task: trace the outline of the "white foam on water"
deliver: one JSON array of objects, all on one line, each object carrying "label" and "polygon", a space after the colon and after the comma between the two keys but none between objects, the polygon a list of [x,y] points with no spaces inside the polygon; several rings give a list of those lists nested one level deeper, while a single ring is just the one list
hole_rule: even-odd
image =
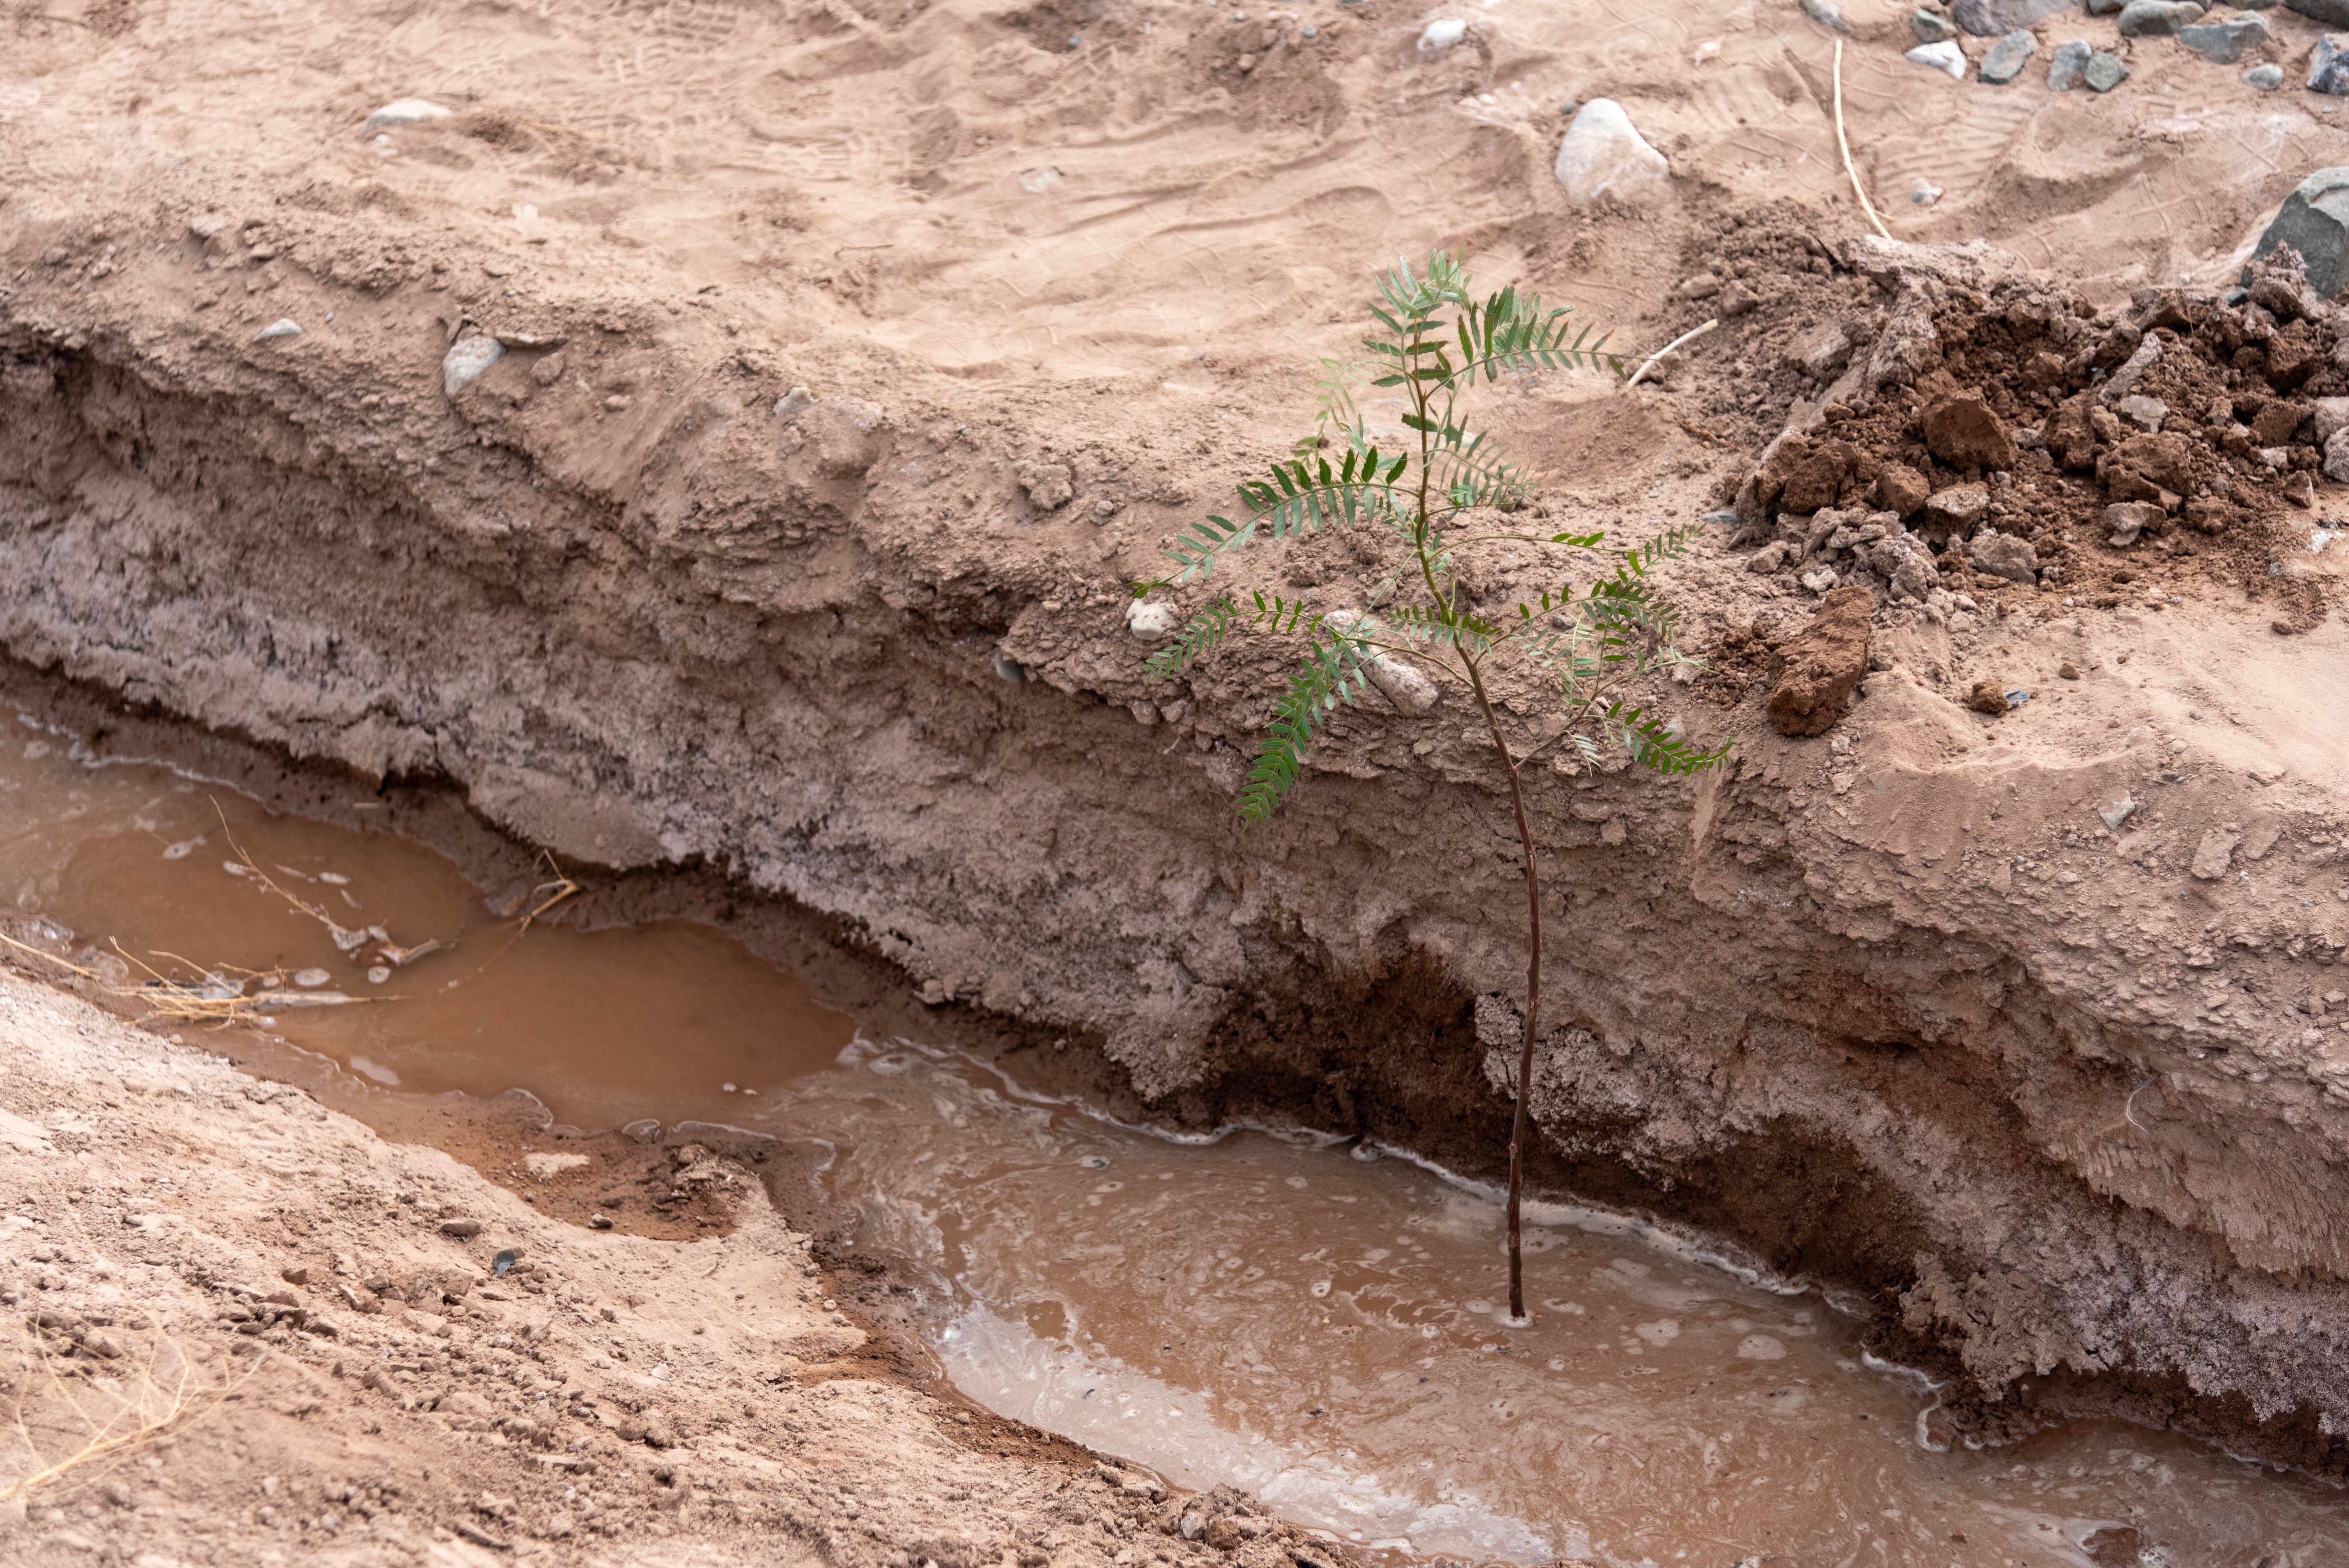
[{"label": "white foam on water", "polygon": [[1592,1550],[1587,1531],[1570,1521],[1548,1529],[1485,1507],[1457,1488],[1440,1499],[1422,1498],[1373,1473],[1348,1466],[1330,1454],[1275,1442],[1241,1424],[1226,1427],[1210,1413],[1208,1398],[1052,1344],[980,1305],[970,1307],[938,1336],[938,1350],[956,1386],[999,1414],[1056,1432],[1152,1468],[1180,1486],[1203,1490],[1226,1482],[1253,1491],[1291,1521],[1394,1550],[1526,1563],[1587,1555]]}]

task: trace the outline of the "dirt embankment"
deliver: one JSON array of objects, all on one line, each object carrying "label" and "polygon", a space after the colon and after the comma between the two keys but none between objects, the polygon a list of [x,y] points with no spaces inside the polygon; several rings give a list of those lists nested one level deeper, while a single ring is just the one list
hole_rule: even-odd
[{"label": "dirt embankment", "polygon": [[[88,134],[179,46],[168,18],[66,41],[11,122],[0,233],[0,643],[15,657],[367,777],[442,778],[515,836],[614,869],[688,864],[816,911],[936,997],[1010,1017],[1141,1109],[1189,1126],[1267,1109],[1489,1169],[1504,1101],[1488,1065],[1522,962],[1493,775],[1454,696],[1426,717],[1355,709],[1333,727],[1293,814],[1244,839],[1229,803],[1276,669],[1241,656],[1175,689],[1148,686],[1122,606],[1164,531],[1293,433],[1299,341],[1339,335],[1370,265],[1444,239],[1661,335],[1709,300],[1672,290],[1710,267],[1754,301],[1671,386],[1633,397],[1567,377],[1505,388],[1497,418],[1535,464],[1571,478],[1539,506],[1635,532],[1722,507],[1785,418],[1860,430],[1816,509],[1858,513],[1762,571],[1724,526],[1675,579],[1717,676],[1678,695],[1698,732],[1737,739],[1737,769],[1692,788],[1560,770],[1536,789],[1571,1018],[1541,1064],[1546,1182],[1710,1227],[1877,1303],[1891,1347],[1962,1379],[1951,1408],[1977,1433],[2016,1432],[2048,1412],[2118,1408],[2336,1470],[2349,1311],[2343,1253],[2343,741],[2325,707],[2349,674],[2349,643],[2281,528],[2315,409],[2282,429],[2275,346],[2314,333],[2278,316],[2225,386],[2147,379],[2230,466],[2224,496],[2173,489],[2090,409],[2060,444],[2008,344],[2047,333],[2065,397],[2087,391],[2126,316],[2140,345],[2265,324],[2202,293],[2179,320],[2006,308],[2050,292],[1994,254],[1873,251],[1837,220],[1817,39],[1792,14],[1735,26],[1694,89],[1624,35],[1601,81],[1567,43],[1480,31],[1478,51],[1425,58],[1405,26],[1111,10],[1083,26],[1129,68],[1114,81],[1058,12],[979,17],[946,5],[880,21],[836,7],[690,29],[676,7],[611,59],[564,6],[451,54],[351,7],[253,46],[285,52],[264,115],[242,88],[139,98],[164,149]],[[1852,64],[1861,146],[1941,112],[1966,158],[2012,142],[2040,210],[1987,174],[1977,199],[1899,216],[1906,233],[1972,221],[2096,275],[2088,304],[2198,267],[2216,280],[2237,235],[2338,132],[2230,100],[2213,111],[2274,165],[2252,179],[2141,100],[1931,99],[1894,57]],[[1922,421],[1967,386],[2057,459],[1982,473],[1982,511],[1934,531],[1923,578],[1861,536],[1886,467],[1970,488]],[[1674,205],[1643,216],[1568,210],[1547,175],[1557,98],[1617,90],[1677,160]],[[1763,721],[1769,686],[1826,573],[1870,587],[1871,664],[1839,728],[1790,740]],[[1324,537],[1246,577],[1343,599],[1381,574],[1375,545]],[[434,71],[468,112],[357,138],[359,119]],[[2134,554],[2081,531],[2132,473],[2163,520]],[[1793,189],[1823,215],[1739,248],[1718,214]],[[2142,181],[2194,186],[2193,218],[2152,235],[2118,217]],[[2133,181],[2056,177],[2090,131],[2127,146]],[[1977,539],[2044,512],[2052,581]],[[1905,333],[1916,357],[1832,406],[1822,395]],[[1378,177],[1390,141],[1461,177],[1445,190]],[[1497,560],[1477,594],[1501,603],[1544,568]],[[1996,717],[1967,706],[1982,685],[2032,700]],[[1845,357],[1785,354],[1833,324]],[[1283,235],[1279,266],[1252,268],[1247,239]],[[1217,105],[1213,134],[1174,134],[1199,102]],[[1663,18],[1674,52],[1713,17]],[[941,80],[944,113],[899,112]],[[321,81],[305,59],[365,63]],[[2189,452],[2189,490],[2222,476]]]}]

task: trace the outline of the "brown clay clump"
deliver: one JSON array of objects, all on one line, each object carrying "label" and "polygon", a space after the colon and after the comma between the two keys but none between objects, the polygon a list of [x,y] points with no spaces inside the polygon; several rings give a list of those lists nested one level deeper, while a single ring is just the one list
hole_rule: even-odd
[{"label": "brown clay clump", "polygon": [[1784,646],[1785,665],[1766,704],[1769,719],[1780,733],[1792,737],[1816,736],[1841,719],[1868,666],[1873,602],[1867,588],[1848,584],[1831,591],[1816,618]]},{"label": "brown clay clump", "polygon": [[[2069,290],[2013,267],[1851,240],[1826,245],[1832,263],[1797,273],[1785,296],[1729,324],[1718,352],[1734,366],[1774,366],[1790,422],[1722,493],[1740,515],[1736,543],[1757,547],[1751,569],[1814,592],[1833,583],[1867,585],[1878,601],[1946,617],[1960,594],[2051,593],[2085,606],[2168,609],[2186,589],[2218,587],[2279,603],[2278,629],[2302,631],[2324,614],[2323,588],[2300,568],[2317,477],[2333,448],[2335,467],[2349,478],[2349,436],[2334,437],[2349,410],[2349,310],[2313,296],[2297,256],[2283,249],[2259,263],[2248,290],[2215,295],[2144,289],[2126,305],[2095,311]],[[1817,236],[1746,227],[1701,241],[1713,263],[1742,246],[1817,252]],[[1895,517],[1918,545],[1908,551],[1823,521],[1855,508]],[[1833,378],[1793,351],[1831,321],[1840,322],[1849,346]],[[1721,381],[1741,402],[1702,410],[1725,424],[1752,417],[1759,401],[1735,368]]]}]

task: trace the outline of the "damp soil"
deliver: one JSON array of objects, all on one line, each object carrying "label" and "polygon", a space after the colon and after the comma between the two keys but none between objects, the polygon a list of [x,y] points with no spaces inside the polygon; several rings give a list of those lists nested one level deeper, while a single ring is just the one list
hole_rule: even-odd
[{"label": "damp soil", "polygon": [[[828,1242],[842,1296],[877,1331],[869,1354],[900,1375],[942,1370],[969,1403],[970,1440],[1032,1450],[1038,1430],[1150,1466],[1184,1487],[1236,1486],[1365,1552],[1511,1561],[1889,1560],[1979,1564],[2103,1562],[2131,1539],[2188,1563],[2317,1562],[2349,1550],[2349,1505],[2336,1488],[2116,1422],[2080,1422],[1989,1450],[1955,1441],[1930,1383],[1867,1355],[1865,1317],[1802,1282],[1766,1277],[1698,1238],[1564,1204],[1538,1208],[1527,1262],[1533,1325],[1510,1328],[1496,1315],[1499,1218],[1491,1192],[1382,1146],[1230,1127],[1171,1138],[1124,1126],[1077,1098],[1037,1092],[1066,1049],[1013,1055],[1038,1070],[1009,1078],[916,1009],[879,1028],[711,926],[675,920],[592,931],[568,923],[563,869],[544,861],[487,887],[411,839],[271,810],[224,783],[93,747],[90,735],[28,711],[0,745],[0,882],[13,939],[88,972],[81,985],[136,1014],[167,1002],[163,983],[257,999],[232,1022],[161,1021],[269,1076],[295,1078],[394,1138],[441,1146],[558,1219],[679,1240],[725,1228],[729,1207],[691,1178],[707,1150],[747,1162],[797,1224]],[[396,965],[386,959],[435,941],[451,945]]]}]

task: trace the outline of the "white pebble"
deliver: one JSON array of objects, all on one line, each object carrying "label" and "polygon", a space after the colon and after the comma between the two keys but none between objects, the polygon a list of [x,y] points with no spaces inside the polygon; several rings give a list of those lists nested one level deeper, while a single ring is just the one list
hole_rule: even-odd
[{"label": "white pebble", "polygon": [[1965,56],[1958,44],[1949,39],[1938,42],[1921,45],[1906,51],[1904,57],[1912,63],[1944,71],[1954,79],[1963,80],[1967,67]]}]

